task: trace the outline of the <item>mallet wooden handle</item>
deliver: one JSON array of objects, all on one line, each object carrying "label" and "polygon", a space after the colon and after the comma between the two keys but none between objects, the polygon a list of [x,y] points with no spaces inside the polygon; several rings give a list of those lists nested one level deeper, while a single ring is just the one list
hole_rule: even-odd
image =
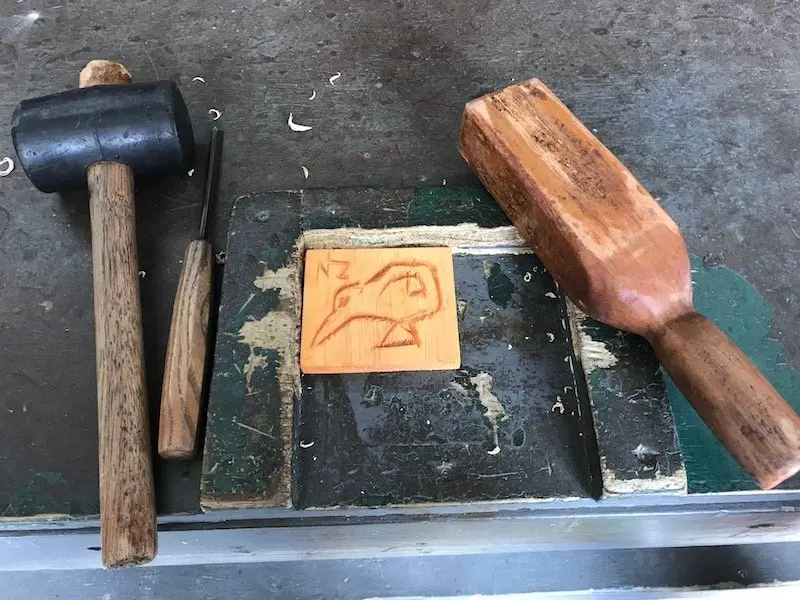
[{"label": "mallet wooden handle", "polygon": [[701,417],[739,464],[763,489],[771,488],[800,470],[800,418],[752,363],[714,324],[696,312],[690,312],[672,320],[656,332],[648,334],[648,338],[664,368]]},{"label": "mallet wooden handle", "polygon": [[133,172],[127,165],[102,162],[91,165],[87,171],[91,216],[96,344],[102,557],[104,565],[111,567],[145,562],[153,559],[156,551],[156,514],[145,376],[137,253],[134,223]]},{"label": "mallet wooden handle", "polygon": [[213,256],[211,245],[202,238],[191,242],[186,249],[173,308],[161,398],[158,446],[158,452],[164,459],[189,459],[195,454],[197,444],[206,361],[212,286]]},{"label": "mallet wooden handle", "polygon": [[468,102],[463,118],[459,150],[567,295],[585,313],[612,326],[648,337],[668,372],[728,450],[763,488],[773,487],[800,468],[800,418],[750,362],[719,330],[694,312],[689,258],[678,226],[625,167],[541,81],[533,79]]},{"label": "mallet wooden handle", "polygon": [[[103,565],[112,567],[143,563],[153,559],[156,552],[156,511],[146,390],[134,205],[133,170],[124,164],[98,161],[87,169],[91,219],[98,402],[101,543]],[[81,74],[81,86],[121,83],[131,80],[123,66],[106,61],[92,61]]]}]

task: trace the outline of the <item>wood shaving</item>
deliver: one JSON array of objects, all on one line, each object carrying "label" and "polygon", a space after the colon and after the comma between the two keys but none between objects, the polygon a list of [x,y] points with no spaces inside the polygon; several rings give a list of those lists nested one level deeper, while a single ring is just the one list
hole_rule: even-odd
[{"label": "wood shaving", "polygon": [[555,293],[551,292],[548,292],[544,294],[546,297],[555,299],[556,297]]},{"label": "wood shaving", "polygon": [[548,341],[552,343],[555,339],[555,335],[553,333],[547,332],[546,335],[548,339]]},{"label": "wood shaving", "polygon": [[311,96],[308,97],[308,100],[314,100],[316,96],[316,91],[314,90],[312,90],[312,92]]},{"label": "wood shaving", "polygon": [[301,168],[305,179],[308,179],[309,175],[309,171],[308,168],[302,165],[301,164]]},{"label": "wood shaving", "polygon": [[208,113],[214,121],[218,120],[221,116],[223,114],[219,110],[212,108],[213,109],[209,109]]},{"label": "wood shaving", "polygon": [[200,82],[205,84],[206,82],[204,78],[199,76],[195,76],[192,80],[194,82]]},{"label": "wood shaving", "polygon": [[311,126],[303,125],[295,123],[293,119],[293,113],[290,112],[288,119],[288,124],[291,130],[298,132],[303,132],[311,130],[312,128]]},{"label": "wood shaving", "polygon": [[146,276],[146,271],[142,270],[141,269],[138,273],[140,278],[144,279]]},{"label": "wood shaving", "polygon": [[308,442],[300,441],[299,444],[300,448],[305,449],[312,447],[315,443],[314,441]]},{"label": "wood shaving", "polygon": [[487,452],[490,455],[495,455],[499,454],[501,450],[498,444],[493,449]]},{"label": "wood shaving", "polygon": [[339,72],[337,72],[329,78],[329,83],[333,86],[335,85],[334,82],[335,81],[341,77],[341,73]]},{"label": "wood shaving", "polygon": [[14,170],[15,166],[14,161],[9,157],[4,157],[0,162],[0,177],[4,177],[10,174]]},{"label": "wood shaving", "polygon": [[215,260],[218,265],[224,265],[226,262],[226,253],[223,249],[223,251],[221,251],[215,255]]},{"label": "wood shaving", "polygon": [[189,177],[192,177],[195,171],[194,167],[187,172],[187,173]]}]

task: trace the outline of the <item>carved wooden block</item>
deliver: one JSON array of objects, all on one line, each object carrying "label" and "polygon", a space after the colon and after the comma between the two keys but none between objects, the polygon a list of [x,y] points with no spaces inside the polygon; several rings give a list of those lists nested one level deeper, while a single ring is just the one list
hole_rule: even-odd
[{"label": "carved wooden block", "polygon": [[305,373],[338,373],[457,369],[460,365],[460,355],[452,256],[450,248],[364,248],[358,249],[311,249],[306,252],[304,279],[300,366]]}]

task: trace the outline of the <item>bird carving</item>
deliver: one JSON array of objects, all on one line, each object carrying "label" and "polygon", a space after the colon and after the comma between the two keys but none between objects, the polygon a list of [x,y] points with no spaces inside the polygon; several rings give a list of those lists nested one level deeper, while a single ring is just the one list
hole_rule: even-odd
[{"label": "bird carving", "polygon": [[378,321],[386,324],[386,332],[375,348],[387,348],[421,344],[416,323],[437,313],[441,309],[442,297],[436,266],[428,262],[411,260],[400,260],[391,262],[366,279],[347,283],[335,291],[331,309],[313,338],[312,347],[320,346],[356,320]]}]

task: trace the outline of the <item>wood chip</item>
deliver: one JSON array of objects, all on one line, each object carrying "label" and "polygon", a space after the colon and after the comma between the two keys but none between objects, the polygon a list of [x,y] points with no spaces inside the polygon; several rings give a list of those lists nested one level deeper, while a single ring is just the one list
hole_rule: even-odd
[{"label": "wood chip", "polygon": [[0,162],[0,177],[4,177],[10,174],[14,170],[15,166],[14,161],[9,157],[4,157]]},{"label": "wood chip", "polygon": [[288,119],[288,124],[291,130],[298,132],[303,132],[311,130],[312,126],[303,125],[295,123],[293,119],[293,113],[290,112]]}]

